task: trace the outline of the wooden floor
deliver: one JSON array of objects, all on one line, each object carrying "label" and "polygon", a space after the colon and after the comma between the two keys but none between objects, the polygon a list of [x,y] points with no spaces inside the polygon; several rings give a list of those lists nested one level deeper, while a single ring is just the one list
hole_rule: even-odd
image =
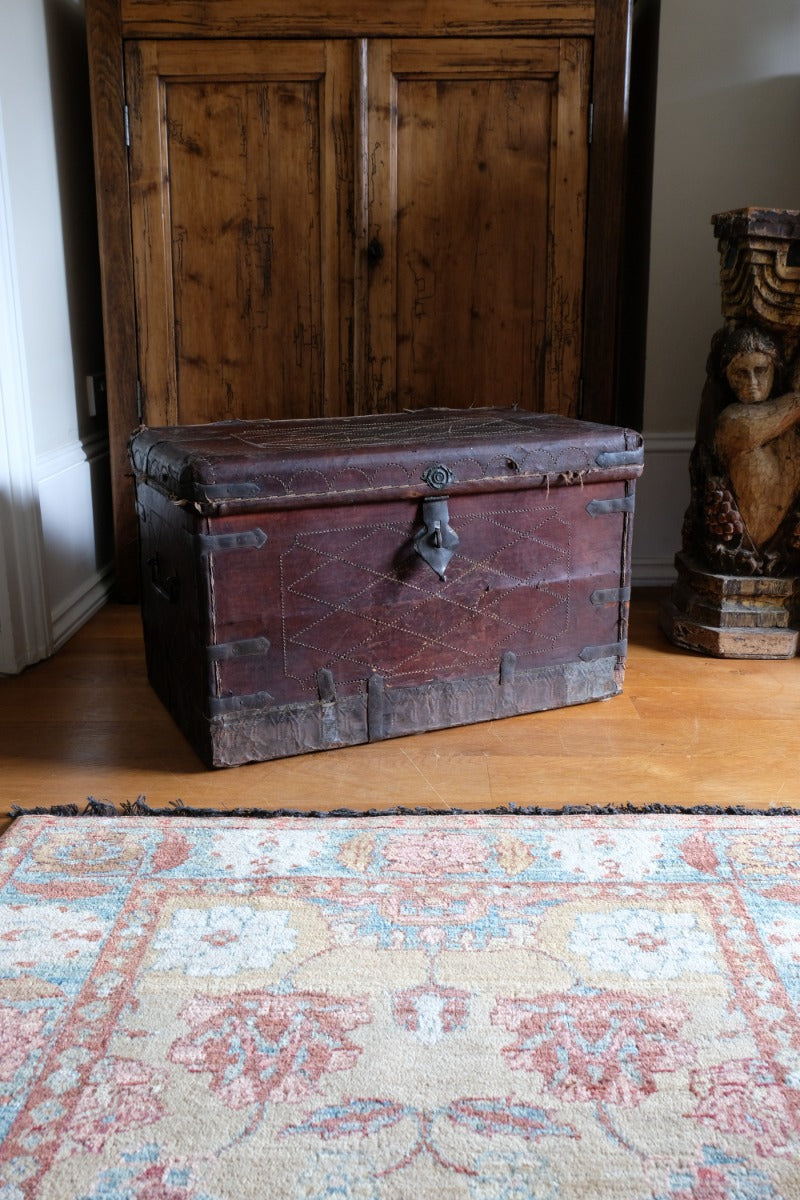
[{"label": "wooden floor", "polygon": [[90,795],[120,805],[143,794],[153,808],[176,802],[212,808],[255,807],[311,809],[407,806],[480,808],[506,805],[637,804],[800,806],[800,660],[750,662],[705,658],[678,650],[663,637],[656,622],[660,591],[644,590],[633,593],[627,677],[623,695],[605,702],[221,771],[204,768],[146,682],[138,608],[109,604],[54,657],[13,678],[0,678],[0,829],[10,807],[85,802]]}]

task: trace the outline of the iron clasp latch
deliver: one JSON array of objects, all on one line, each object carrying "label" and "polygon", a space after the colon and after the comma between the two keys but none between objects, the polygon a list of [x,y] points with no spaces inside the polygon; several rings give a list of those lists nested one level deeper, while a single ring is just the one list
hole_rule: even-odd
[{"label": "iron clasp latch", "polygon": [[459,542],[459,538],[449,523],[448,497],[440,496],[422,499],[422,513],[423,527],[414,535],[414,549],[441,579],[445,579],[445,571]]}]

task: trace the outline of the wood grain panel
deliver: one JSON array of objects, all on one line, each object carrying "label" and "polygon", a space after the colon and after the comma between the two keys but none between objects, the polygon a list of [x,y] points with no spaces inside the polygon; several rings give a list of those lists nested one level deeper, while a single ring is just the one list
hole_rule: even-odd
[{"label": "wood grain panel", "polygon": [[582,39],[554,42],[449,39],[445,42],[376,42],[370,47],[369,237],[383,255],[371,269],[368,396],[375,411],[435,404],[459,408],[503,401],[531,409],[573,413],[577,411],[581,342],[583,241],[587,167],[588,47]]},{"label": "wood grain panel", "polygon": [[596,0],[483,0],[396,0],[391,4],[380,5],[371,0],[296,0],[289,6],[282,0],[121,0],[122,19],[127,36],[264,36],[297,37],[313,35],[323,28],[332,36],[453,35],[490,32],[499,35],[517,32],[572,35],[591,34],[593,26]]},{"label": "wood grain panel", "polygon": [[548,161],[551,88],[547,80],[462,80],[456,82],[404,80],[399,86],[397,281],[397,403],[401,408],[428,404],[474,408],[493,396],[528,409],[541,408],[547,280]]},{"label": "wood grain panel", "polygon": [[561,62],[558,81],[557,107],[553,127],[555,135],[551,159],[550,263],[547,331],[545,337],[547,348],[543,400],[544,411],[577,415],[580,402],[583,320],[588,158],[588,113],[590,54],[589,44],[581,38],[561,41]]},{"label": "wood grain panel", "polygon": [[620,320],[623,252],[627,198],[625,173],[628,133],[629,63],[633,0],[597,0],[597,26],[594,41],[593,70],[594,128],[591,152],[591,182],[587,218],[587,243],[584,358],[584,415],[593,420],[607,422],[630,420],[634,415],[620,411],[618,382],[622,349]]},{"label": "wood grain panel", "polygon": [[366,177],[367,213],[365,258],[367,298],[365,341],[365,359],[366,381],[364,389],[365,411],[380,413],[396,408],[396,356],[397,192],[397,80],[392,68],[392,43],[388,40],[377,40],[367,45],[367,136],[363,171]]},{"label": "wood grain panel", "polygon": [[129,203],[128,168],[124,120],[124,81],[121,31],[117,0],[93,0],[87,7],[87,32],[90,66],[90,85],[102,295],[115,549],[116,589],[121,596],[135,595],[138,572],[138,532],[127,451],[129,437],[138,424],[137,393],[136,329]]},{"label": "wood grain panel", "polygon": [[144,43],[126,47],[126,94],[129,107],[132,237],[138,344],[138,379],[143,422],[147,424],[175,423],[177,412],[174,300],[171,279],[171,260],[169,171],[165,135],[166,118],[159,78],[157,45]]},{"label": "wood grain panel", "polygon": [[179,396],[173,423],[189,424],[216,419],[286,416],[304,406],[311,416],[322,412],[320,252],[319,90],[316,81],[180,85],[168,90],[171,215]]},{"label": "wood grain panel", "polygon": [[142,373],[147,423],[188,424],[224,418],[315,416],[343,411],[349,384],[348,335],[339,328],[352,309],[353,247],[352,200],[352,46],[324,43],[194,46],[144,42],[129,47],[128,61],[135,101],[132,107],[133,222]]}]

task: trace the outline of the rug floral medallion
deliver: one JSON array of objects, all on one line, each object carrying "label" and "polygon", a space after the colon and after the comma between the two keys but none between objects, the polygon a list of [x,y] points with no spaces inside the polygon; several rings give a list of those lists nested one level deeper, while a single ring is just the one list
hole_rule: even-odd
[{"label": "rug floral medallion", "polygon": [[462,815],[313,819],[20,817],[0,842],[0,1200],[619,1200],[798,1200],[800,1189],[800,820],[782,817],[669,815],[537,817]]}]

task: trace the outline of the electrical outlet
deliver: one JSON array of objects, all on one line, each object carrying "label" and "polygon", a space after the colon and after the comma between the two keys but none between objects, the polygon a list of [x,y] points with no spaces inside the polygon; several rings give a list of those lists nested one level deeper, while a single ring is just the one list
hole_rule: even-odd
[{"label": "electrical outlet", "polygon": [[86,387],[87,409],[89,417],[94,418],[106,415],[106,377],[104,371],[85,376]]}]

